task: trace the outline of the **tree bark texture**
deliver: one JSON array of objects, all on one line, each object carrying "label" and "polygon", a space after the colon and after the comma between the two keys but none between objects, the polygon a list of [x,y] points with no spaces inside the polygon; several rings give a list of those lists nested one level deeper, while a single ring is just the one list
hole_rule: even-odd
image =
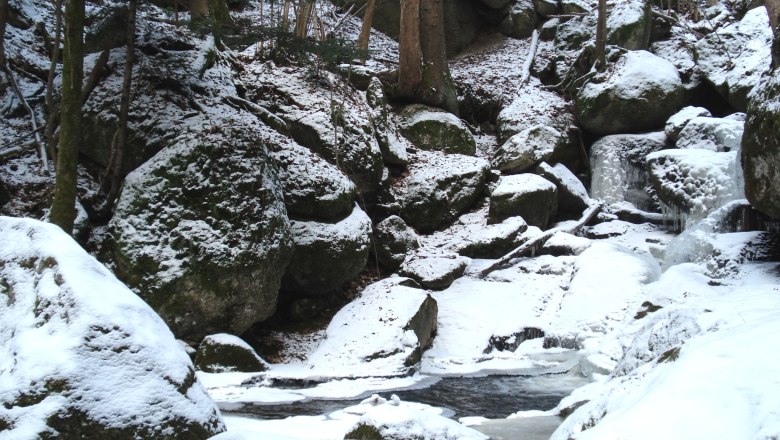
[{"label": "tree bark texture", "polygon": [[54,134],[58,121],[59,110],[54,108],[54,82],[56,75],[56,69],[58,62],[62,33],[62,0],[54,0],[55,16],[54,40],[51,48],[50,59],[50,65],[48,75],[45,101],[48,114],[46,128],[46,140],[49,151],[49,155],[55,163],[57,158],[56,143]]},{"label": "tree bark texture", "polygon": [[370,32],[372,25],[372,21],[376,4],[376,0],[368,0],[366,6],[361,31],[358,40],[358,49],[362,52],[361,59],[362,64],[365,64],[368,54]]},{"label": "tree bark texture", "polygon": [[83,39],[85,7],[84,0],[65,0],[65,10],[64,21],[65,26],[62,82],[61,121],[59,141],[59,150],[54,195],[50,216],[51,222],[59,226],[68,234],[72,233],[75,216],[78,152],[80,139],[84,46]]},{"label": "tree bark texture", "polygon": [[135,35],[137,0],[129,0],[128,7],[128,22],[125,65],[124,66],[122,92],[119,116],[119,122],[116,135],[110,173],[111,177],[111,183],[107,199],[109,204],[112,204],[118,195],[123,176],[123,158],[127,142],[129,113],[131,97],[132,74],[134,59]]},{"label": "tree bark texture", "polygon": [[770,24],[773,33],[772,56],[773,66],[776,68],[780,68],[780,0],[765,0],[765,5],[769,16]]},{"label": "tree bark texture", "polygon": [[4,36],[7,23],[8,15],[8,0],[0,0],[0,65],[4,66],[6,61],[4,41]]},{"label": "tree bark texture", "polygon": [[306,38],[307,34],[308,26],[314,4],[314,0],[304,0],[302,4],[300,5],[296,19],[296,24],[294,32],[295,37],[303,39]]},{"label": "tree bark texture", "polygon": [[411,98],[415,96],[418,89],[422,81],[422,68],[423,60],[420,37],[420,0],[401,0],[401,9],[399,43],[399,57],[398,86],[399,94],[403,97]]},{"label": "tree bark texture", "polygon": [[607,15],[606,0],[599,0],[598,5],[598,13],[595,48],[596,54],[596,66],[599,71],[603,71],[606,67],[606,40],[607,34],[606,23]]},{"label": "tree bark texture", "polygon": [[425,0],[422,5],[420,22],[423,60],[422,71],[422,82],[417,97],[422,103],[442,108],[457,115],[458,113],[457,94],[454,83],[449,72],[444,27],[444,15],[443,0]]}]

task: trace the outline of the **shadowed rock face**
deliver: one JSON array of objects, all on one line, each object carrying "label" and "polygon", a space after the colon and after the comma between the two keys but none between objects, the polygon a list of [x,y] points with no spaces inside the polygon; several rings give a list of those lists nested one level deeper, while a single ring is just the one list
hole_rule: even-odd
[{"label": "shadowed rock face", "polygon": [[774,218],[780,218],[780,158],[780,109],[777,104],[780,99],[780,80],[777,68],[773,73],[764,77],[762,81],[750,96],[746,122],[743,136],[741,157],[745,181],[745,193],[749,201],[760,211]]},{"label": "shadowed rock face", "polygon": [[166,321],[178,337],[187,340],[199,340],[207,334],[225,332],[240,334],[256,322],[274,314],[281,278],[293,252],[290,228],[275,167],[251,129],[243,126],[237,119],[223,120],[222,129],[215,131],[198,131],[180,138],[127,177],[109,228],[114,241],[117,274],[147,301]]}]

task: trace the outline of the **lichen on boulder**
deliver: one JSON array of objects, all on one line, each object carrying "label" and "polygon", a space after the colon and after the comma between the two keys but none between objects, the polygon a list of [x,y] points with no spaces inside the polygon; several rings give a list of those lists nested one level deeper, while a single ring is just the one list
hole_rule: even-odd
[{"label": "lichen on boulder", "polygon": [[276,168],[256,133],[262,128],[236,118],[227,117],[213,125],[205,125],[202,120],[190,119],[189,131],[127,177],[109,228],[113,241],[117,274],[161,315],[179,338],[199,341],[205,334],[224,332],[239,334],[274,313],[282,274],[292,255],[292,239]]}]

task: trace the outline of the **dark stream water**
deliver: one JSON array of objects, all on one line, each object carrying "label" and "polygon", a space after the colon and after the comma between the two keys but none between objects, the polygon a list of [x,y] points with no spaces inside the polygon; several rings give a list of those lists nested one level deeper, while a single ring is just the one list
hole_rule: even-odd
[{"label": "dark stream water", "polygon": [[[452,417],[480,416],[490,418],[504,418],[515,412],[525,410],[546,410],[554,407],[575,388],[586,383],[585,379],[560,376],[528,376],[446,377],[426,388],[380,392],[381,397],[389,398],[393,394],[398,395],[402,401],[420,402],[449,410],[446,415]],[[321,415],[357,404],[372,393],[351,400],[313,400],[271,405],[251,404],[225,412],[246,416],[267,419],[277,419],[300,415]]]}]

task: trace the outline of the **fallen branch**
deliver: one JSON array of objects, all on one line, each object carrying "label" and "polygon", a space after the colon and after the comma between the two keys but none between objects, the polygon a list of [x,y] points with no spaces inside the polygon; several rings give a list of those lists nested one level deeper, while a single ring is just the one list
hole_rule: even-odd
[{"label": "fallen branch", "polygon": [[38,147],[43,170],[47,173],[51,172],[48,163],[48,159],[46,150],[39,133],[40,130],[34,110],[30,106],[24,95],[19,87],[14,75],[7,62],[4,62],[2,67],[5,71],[9,79],[9,81],[17,96],[23,106],[29,114],[33,133],[35,137],[35,142]]},{"label": "fallen branch", "polygon": [[581,218],[574,224],[551,229],[543,233],[528,240],[478,273],[478,278],[484,278],[492,272],[505,266],[513,259],[533,253],[551,238],[555,234],[559,232],[574,234],[586,224],[594,218],[602,208],[601,204],[593,203],[589,208],[585,210]]},{"label": "fallen branch", "polygon": [[227,104],[235,108],[247,111],[255,116],[263,122],[274,129],[281,134],[285,135],[289,133],[288,125],[283,119],[277,116],[267,109],[266,108],[252,102],[235,96],[224,96],[223,101]]},{"label": "fallen branch", "polygon": [[532,34],[531,45],[527,56],[522,66],[522,74],[519,85],[517,95],[530,78],[531,73],[530,71],[532,67],[537,49],[538,45],[539,31],[535,28]]}]

